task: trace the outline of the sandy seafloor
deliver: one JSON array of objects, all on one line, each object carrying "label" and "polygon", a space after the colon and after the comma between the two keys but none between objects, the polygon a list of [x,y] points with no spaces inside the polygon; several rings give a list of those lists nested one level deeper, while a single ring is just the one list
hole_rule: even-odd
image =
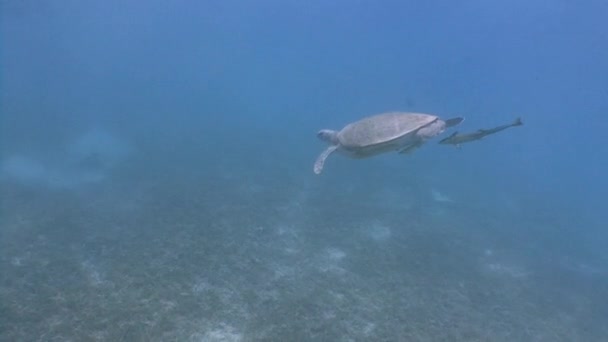
[{"label": "sandy seafloor", "polygon": [[[375,183],[317,181],[314,177],[252,171],[248,174],[203,172],[193,167],[124,166],[107,180],[60,188],[35,186],[7,180],[2,182],[2,215],[0,223],[0,341],[602,341],[608,334],[608,277],[604,260],[591,250],[581,252],[579,241],[567,241],[552,237],[577,229],[577,217],[556,209],[534,208],[527,210],[496,208],[454,200],[436,190],[402,180],[397,187],[379,186]],[[382,184],[396,184],[384,178]]]}]

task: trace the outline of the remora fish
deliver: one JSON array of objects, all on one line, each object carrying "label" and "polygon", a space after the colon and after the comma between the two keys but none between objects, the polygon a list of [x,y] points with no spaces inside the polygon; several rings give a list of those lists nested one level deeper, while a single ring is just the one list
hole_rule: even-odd
[{"label": "remora fish", "polygon": [[520,126],[524,124],[519,117],[513,123],[496,127],[491,129],[480,129],[477,131],[472,133],[462,134],[455,132],[447,138],[441,140],[438,144],[450,144],[459,147],[460,144],[469,142],[481,139],[488,135],[496,133],[511,127]]}]

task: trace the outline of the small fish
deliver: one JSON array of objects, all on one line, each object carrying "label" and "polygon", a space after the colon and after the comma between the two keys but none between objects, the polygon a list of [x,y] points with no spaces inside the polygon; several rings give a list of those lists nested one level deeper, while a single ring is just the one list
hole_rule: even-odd
[{"label": "small fish", "polygon": [[511,127],[520,126],[524,124],[519,117],[513,123],[496,127],[491,129],[480,129],[477,131],[472,133],[462,134],[455,132],[447,138],[441,140],[438,144],[450,144],[459,147],[460,144],[469,142],[481,139],[488,135],[496,133]]}]

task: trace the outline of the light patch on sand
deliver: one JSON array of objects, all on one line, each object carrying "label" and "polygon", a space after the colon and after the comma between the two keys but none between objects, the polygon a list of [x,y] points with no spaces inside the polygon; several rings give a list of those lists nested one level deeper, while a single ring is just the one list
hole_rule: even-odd
[{"label": "light patch on sand", "polygon": [[248,317],[249,315],[246,305],[243,304],[242,292],[231,286],[213,284],[203,277],[200,277],[194,281],[191,287],[192,294],[198,297],[202,300],[206,300],[209,298],[216,298],[219,302],[219,307],[221,307],[222,312],[238,317]]},{"label": "light patch on sand", "polygon": [[356,316],[351,319],[343,321],[348,332],[348,335],[353,336],[362,337],[366,340],[374,340],[372,337],[377,327],[375,323],[368,320],[360,316]]},{"label": "light patch on sand", "polygon": [[212,285],[207,282],[206,280],[202,279],[198,279],[194,284],[192,287],[192,292],[195,294],[202,294],[213,289]]},{"label": "light patch on sand", "polygon": [[573,272],[578,273],[585,276],[599,276],[607,274],[606,268],[602,267],[602,263],[581,260],[565,256],[559,262],[561,267],[566,270]]},{"label": "light patch on sand", "polygon": [[16,267],[20,267],[23,266],[23,259],[20,257],[13,257],[11,260],[11,265]]},{"label": "light patch on sand", "polygon": [[362,330],[362,334],[367,337],[368,337],[372,334],[376,327],[376,324],[371,322],[365,322],[363,325]]},{"label": "light patch on sand", "polygon": [[238,332],[235,328],[225,323],[221,323],[216,327],[209,331],[203,334],[196,334],[192,336],[191,340],[195,341],[206,342],[238,342],[243,340],[242,334]]},{"label": "light patch on sand", "polygon": [[273,280],[277,280],[285,278],[292,278],[296,275],[296,271],[294,267],[277,264],[272,267],[274,273],[273,276]]},{"label": "light patch on sand", "polygon": [[82,262],[81,265],[83,271],[90,285],[94,287],[98,287],[102,285],[106,282],[104,277],[100,269],[92,262],[87,260]]},{"label": "light patch on sand", "polygon": [[444,194],[435,189],[432,189],[431,191],[431,195],[434,201],[439,202],[453,202],[453,200]]},{"label": "light patch on sand", "polygon": [[391,237],[392,233],[390,227],[387,226],[380,222],[374,222],[371,226],[365,229],[365,234],[375,241],[380,242],[386,241]]},{"label": "light patch on sand", "polygon": [[531,272],[526,271],[524,268],[514,265],[507,265],[499,263],[489,263],[484,265],[484,269],[489,272],[494,274],[507,276],[515,278],[523,278],[528,276]]},{"label": "light patch on sand", "polygon": [[325,310],[322,312],[322,316],[324,320],[330,320],[336,318],[337,315],[336,314],[334,310]]},{"label": "light patch on sand", "polygon": [[500,276],[503,276],[515,278],[524,278],[533,273],[529,271],[512,257],[505,255],[499,251],[496,251],[490,248],[485,248],[482,252],[482,263],[481,267],[484,273]]},{"label": "light patch on sand", "polygon": [[330,290],[329,293],[331,294],[332,298],[339,302],[340,302],[344,301],[345,297],[346,296],[342,293],[341,293],[334,291]]},{"label": "light patch on sand", "polygon": [[347,271],[340,266],[341,261],[348,255],[345,252],[337,248],[332,247],[325,250],[321,258],[320,259],[318,269],[322,272],[326,273],[326,272],[339,274],[343,274]]},{"label": "light patch on sand", "polygon": [[276,234],[278,239],[282,241],[284,245],[283,252],[287,254],[292,255],[299,253],[301,249],[300,246],[300,242],[299,233],[297,229],[292,226],[288,225],[281,225],[276,228]]},{"label": "light patch on sand", "polygon": [[340,261],[346,257],[346,253],[343,251],[337,248],[328,248],[327,251],[326,250],[328,256],[331,261],[339,262]]}]

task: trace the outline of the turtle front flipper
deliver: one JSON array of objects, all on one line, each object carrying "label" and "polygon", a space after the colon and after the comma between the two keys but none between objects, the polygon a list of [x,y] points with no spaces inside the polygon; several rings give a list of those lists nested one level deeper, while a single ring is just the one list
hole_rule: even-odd
[{"label": "turtle front flipper", "polygon": [[325,161],[329,155],[335,151],[338,147],[338,145],[332,145],[322,152],[317,159],[314,165],[313,169],[315,174],[319,174],[321,173],[324,166]]}]

